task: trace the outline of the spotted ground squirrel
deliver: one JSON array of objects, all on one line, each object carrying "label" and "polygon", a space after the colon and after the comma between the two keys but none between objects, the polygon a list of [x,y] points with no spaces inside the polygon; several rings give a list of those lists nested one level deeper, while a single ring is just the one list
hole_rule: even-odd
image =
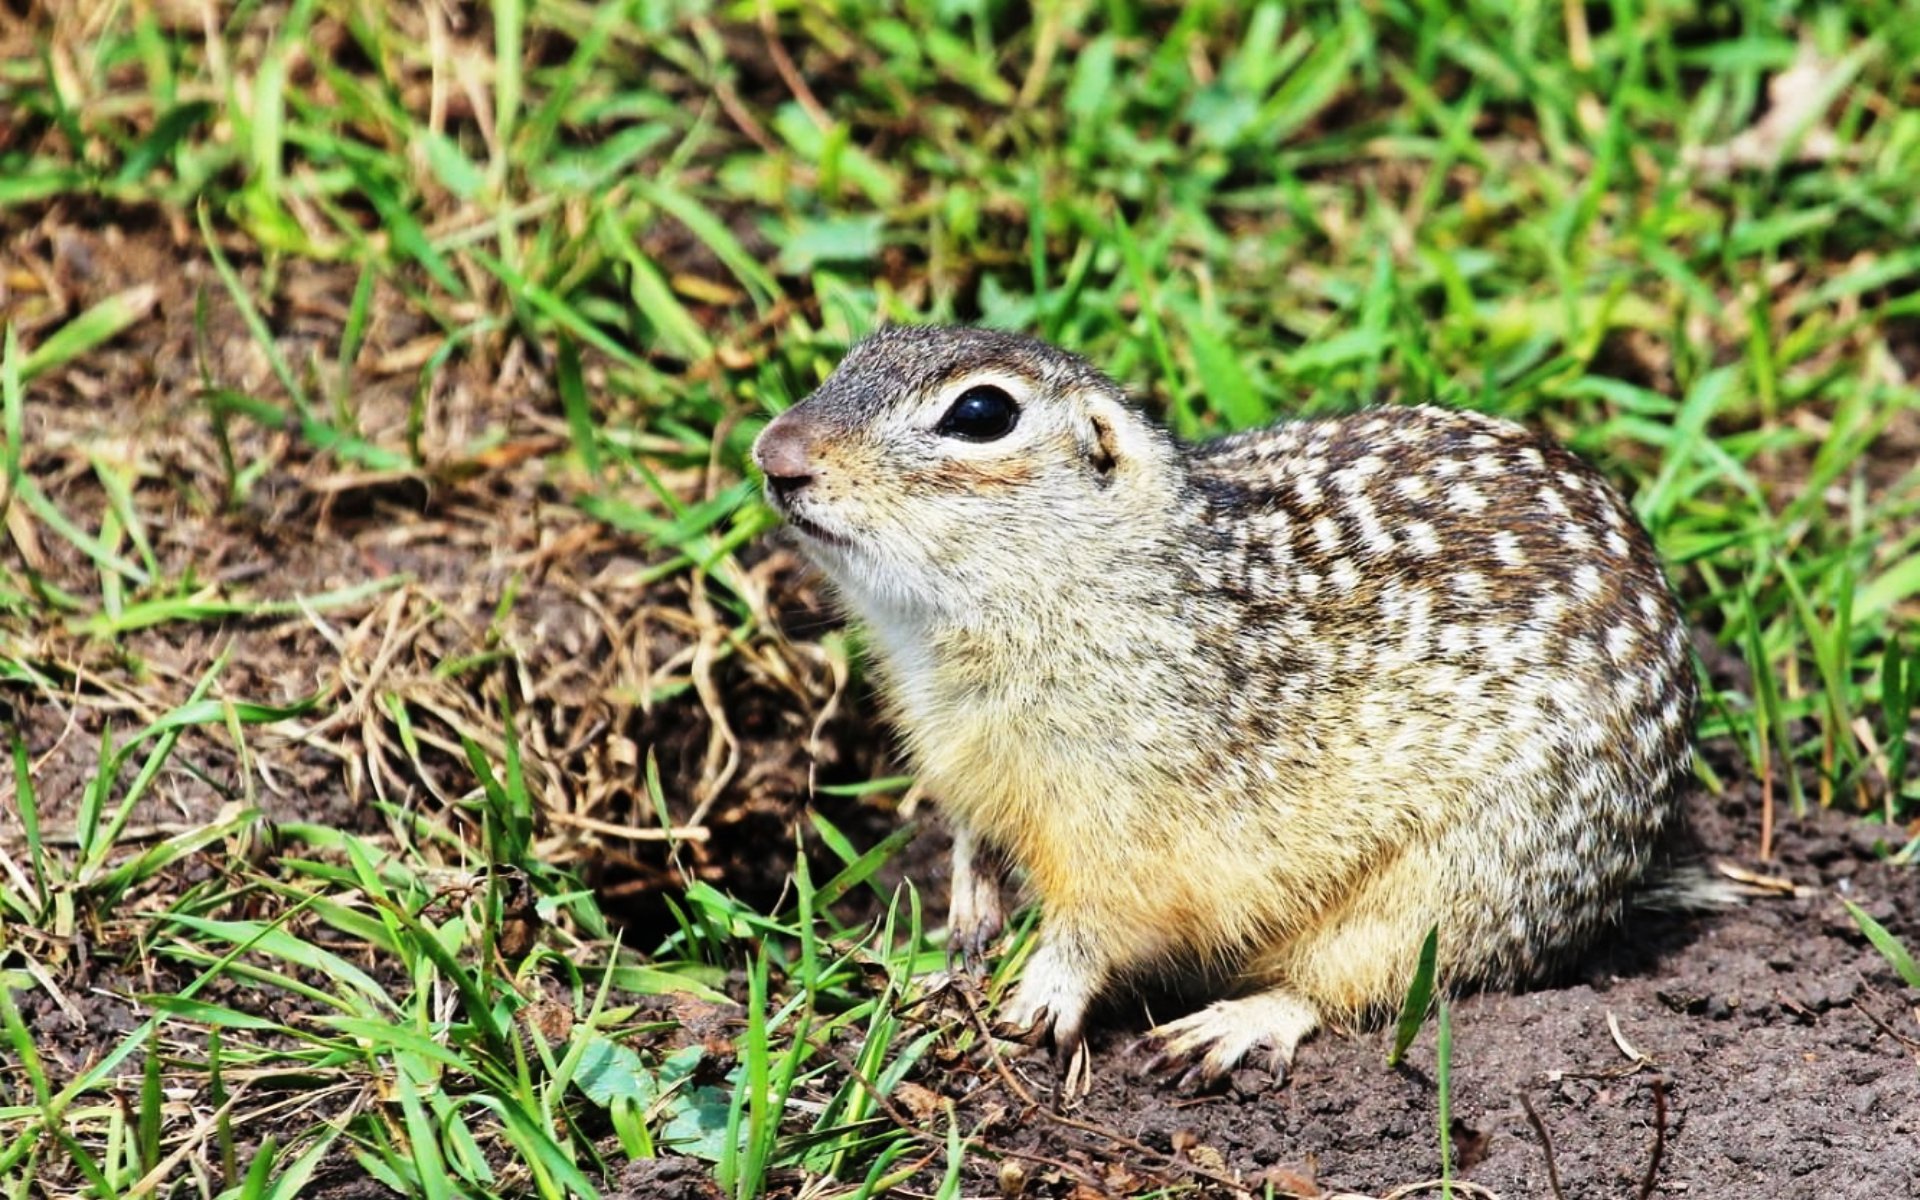
[{"label": "spotted ground squirrel", "polygon": [[1646,535],[1616,490],[1565,449],[1502,419],[1430,407],[1385,408],[1184,445],[1129,404],[1118,386],[1082,359],[1026,337],[966,328],[887,328],[857,345],[817,392],[769,424],[754,447],[770,500],[870,634],[882,693],[918,772],[955,827],[950,942],[961,955],[980,952],[1002,928],[1001,882],[1017,867],[1042,905],[1041,940],[1001,1018],[1052,1042],[1072,1084],[1087,1077],[1082,1035],[1091,1003],[1121,987],[1156,981],[1224,999],[1152,1031],[1159,1059],[1215,1079],[1251,1055],[1284,1072],[1300,1040],[1326,1021],[1352,1021],[1396,1003],[1434,926],[1446,984],[1513,985],[1564,959],[1617,917],[1673,824],[1697,698],[1683,622]]}]

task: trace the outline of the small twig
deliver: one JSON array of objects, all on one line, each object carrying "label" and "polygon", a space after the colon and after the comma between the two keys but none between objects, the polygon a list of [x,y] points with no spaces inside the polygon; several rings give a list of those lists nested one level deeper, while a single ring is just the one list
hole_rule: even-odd
[{"label": "small twig", "polygon": [[925,1136],[911,1114],[905,1112],[848,1057],[824,1039],[814,1037],[807,1040],[811,1046],[831,1059],[853,1080],[866,1090],[879,1109],[899,1127],[918,1136]]},{"label": "small twig", "polygon": [[1633,1064],[1635,1068],[1655,1066],[1654,1060],[1634,1046],[1626,1037],[1620,1026],[1616,1015],[1609,1009],[1605,1018],[1611,1036],[1617,1047]]},{"label": "small twig", "polygon": [[1549,1185],[1554,1200],[1566,1200],[1558,1175],[1554,1149],[1548,1130],[1532,1104],[1526,1092],[1522,1090],[1517,1093],[1521,1105],[1530,1124],[1540,1139],[1544,1152]]},{"label": "small twig", "polygon": [[990,1063],[1010,1090],[1031,1110],[1044,1110],[1044,1106],[1039,1103],[1006,1065],[996,1045],[996,1040],[974,1000],[970,987],[964,983],[955,988],[955,994],[987,1050]]},{"label": "small twig", "polygon": [[123,1195],[131,1197],[143,1197],[158,1191],[167,1180],[175,1177],[182,1164],[215,1134],[223,1121],[227,1120],[247,1091],[246,1084],[241,1084],[222,1105],[200,1117],[193,1128],[180,1137],[178,1144],[168,1156],[156,1164]]},{"label": "small twig", "polygon": [[802,109],[814,124],[824,132],[834,125],[831,117],[808,85],[779,39],[777,22],[769,0],[760,0],[758,7],[759,24],[774,67]]},{"label": "small twig", "polygon": [[1637,1200],[1648,1200],[1656,1185],[1663,1154],[1666,1129],[1666,1104],[1665,1081],[1663,1076],[1655,1075],[1652,1080],[1655,1110],[1655,1123],[1654,1140],[1651,1150],[1650,1160],[1637,1195]]},{"label": "small twig", "polygon": [[1209,1169],[1191,1161],[1163,1152],[1105,1126],[1042,1109],[1046,1119],[1055,1124],[1101,1138],[1120,1147],[1148,1157],[1165,1165],[1243,1194],[1251,1193],[1254,1188],[1239,1178]]},{"label": "small twig", "polygon": [[1920,1040],[1900,1032],[1884,1019],[1860,1001],[1856,999],[1850,1007],[1864,1016],[1881,1032],[1916,1056],[1916,1060],[1920,1062]]},{"label": "small twig", "polygon": [[[1496,1193],[1483,1186],[1469,1181],[1456,1179],[1449,1182],[1437,1178],[1395,1187],[1379,1200],[1402,1200],[1426,1192],[1441,1191],[1444,1195],[1450,1187],[1452,1195],[1472,1197],[1482,1200],[1498,1200]],[[1335,1196],[1330,1200],[1347,1200],[1346,1196]]]},{"label": "small twig", "polygon": [[908,1136],[931,1147],[926,1156],[912,1167],[915,1172],[930,1164],[946,1149],[945,1139],[921,1129],[910,1114],[903,1112],[898,1105],[869,1079],[852,1060],[823,1040],[809,1039],[811,1045],[829,1057],[867,1092],[884,1115]]},{"label": "small twig", "polygon": [[1718,874],[1757,894],[1772,894],[1792,897],[1808,893],[1815,889],[1802,887],[1786,876],[1762,874],[1744,869],[1732,863],[1717,861],[1712,866]]},{"label": "small twig", "polygon": [[728,717],[713,671],[728,635],[707,596],[707,571],[695,568],[690,577],[689,610],[697,625],[697,639],[689,672],[696,693],[709,720],[709,738],[697,792],[700,797],[685,822],[690,826],[703,826],[714,804],[734,777],[743,758],[740,743]]},{"label": "small twig", "polygon": [[1035,1111],[1051,1124],[1091,1135],[1115,1146],[1132,1151],[1167,1167],[1216,1184],[1242,1194],[1249,1194],[1253,1190],[1245,1181],[1154,1148],[1105,1126],[1065,1115],[1039,1104],[1010,1071],[994,1044],[996,1040],[967,990],[961,987],[956,993],[970,1020],[985,1042],[989,1058],[1009,1088]]},{"label": "small twig", "polygon": [[[1771,861],[1773,854],[1774,812],[1774,783],[1771,759],[1764,748],[1764,731],[1762,737],[1763,741],[1761,769],[1762,799],[1761,826],[1759,839],[1758,856],[1762,862]],[[1760,728],[1766,729],[1763,721]]]},{"label": "small twig", "polygon": [[[766,131],[743,104],[731,82],[717,74],[709,81],[714,96],[721,108],[740,131],[766,153],[776,155],[781,153],[781,147]],[[696,18],[691,23],[692,29],[706,37],[717,39],[718,35],[711,23],[702,18]]]},{"label": "small twig", "polygon": [[[205,828],[205,823],[182,822],[163,822],[150,825],[130,825],[115,835],[115,844],[153,842]],[[42,830],[41,842],[46,846],[66,848],[80,846],[87,842],[78,826],[61,826]]]},{"label": "small twig", "polygon": [[594,818],[558,810],[549,810],[545,815],[550,822],[582,829],[605,836],[640,841],[686,841],[705,842],[711,839],[711,829],[704,824],[642,827]]}]

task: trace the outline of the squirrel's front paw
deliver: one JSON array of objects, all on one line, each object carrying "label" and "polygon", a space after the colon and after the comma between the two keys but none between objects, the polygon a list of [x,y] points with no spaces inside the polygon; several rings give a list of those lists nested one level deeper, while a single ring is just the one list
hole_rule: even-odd
[{"label": "squirrel's front paw", "polygon": [[982,963],[986,951],[1003,930],[1005,917],[999,881],[984,875],[973,875],[963,880],[956,876],[949,912],[947,952],[949,966],[964,970]]},{"label": "squirrel's front paw", "polygon": [[960,825],[954,832],[947,954],[949,967],[964,970],[979,964],[987,948],[1004,928],[1005,912],[1003,890],[1007,869],[1005,856],[982,846],[970,829]]},{"label": "squirrel's front paw", "polygon": [[1035,951],[1013,996],[1001,1006],[994,1031],[997,1037],[1031,1046],[1051,1043],[1061,1076],[1062,1097],[1071,1101],[1085,1095],[1091,1086],[1090,1064],[1084,1042],[1085,1021],[1095,988],[1094,979],[1051,942]]},{"label": "squirrel's front paw", "polygon": [[1146,1044],[1159,1046],[1144,1068],[1150,1074],[1185,1066],[1180,1086],[1212,1086],[1253,1055],[1279,1079],[1284,1079],[1299,1042],[1320,1026],[1319,1013],[1311,1003],[1285,990],[1277,989],[1238,998],[1220,1001],[1182,1019],[1153,1028],[1146,1036]]}]

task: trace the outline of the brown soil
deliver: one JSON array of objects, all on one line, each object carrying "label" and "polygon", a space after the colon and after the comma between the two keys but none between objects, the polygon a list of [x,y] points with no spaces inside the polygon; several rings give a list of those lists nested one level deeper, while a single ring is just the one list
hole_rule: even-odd
[{"label": "brown soil", "polygon": [[[235,458],[267,467],[242,505],[227,507],[194,348],[194,293],[209,295],[213,382],[274,395],[264,363],[182,231],[71,226],[55,216],[0,228],[0,267],[45,274],[49,323],[137,281],[160,281],[155,315],[79,370],[33,383],[26,467],[57,505],[91,529],[106,506],[88,452],[125,461],[162,570],[230,599],[280,599],[384,579],[389,591],[311,615],[162,624],[107,642],[56,621],[0,635],[58,686],[0,685],[0,719],[24,731],[45,826],[69,824],[104,727],[123,737],[179,703],[222,651],[231,657],[212,694],[275,703],[318,692],[323,703],[304,719],[250,733],[243,757],[218,729],[192,731],[134,818],[135,837],[207,819],[231,799],[253,799],[272,817],[378,831],[396,810],[434,811],[473,786],[457,734],[487,737],[509,697],[547,823],[541,852],[580,871],[647,935],[676,880],[660,843],[617,831],[655,823],[636,777],[652,752],[674,820],[700,822],[707,839],[688,845],[688,869],[756,903],[772,903],[790,864],[809,785],[884,773],[884,747],[834,656],[806,637],[823,627],[818,599],[788,554],[761,549],[732,583],[759,632],[735,646],[712,611],[715,579],[641,580],[651,549],[586,518],[571,498],[585,483],[556,454],[566,434],[550,384],[524,353],[460,358],[433,386],[426,470],[381,477],[313,458],[286,429],[236,425]],[[1509,1197],[1551,1196],[1550,1161],[1567,1197],[1920,1196],[1920,999],[1865,942],[1838,899],[1854,898],[1912,946],[1920,946],[1920,890],[1912,871],[1878,861],[1875,828],[1836,813],[1783,823],[1775,862],[1748,865],[1805,889],[1702,919],[1648,918],[1600,951],[1568,982],[1525,994],[1469,996],[1453,1006],[1452,1112],[1459,1177]],[[1018,1061],[1005,1077],[976,1053],[929,1061],[898,1114],[944,1136],[939,1096],[951,1096],[980,1144],[967,1192],[1063,1195],[1241,1178],[1271,1182],[1278,1194],[1349,1190],[1380,1194],[1439,1173],[1433,1033],[1427,1031],[1401,1070],[1385,1068],[1386,1032],[1321,1037],[1304,1048],[1286,1085],[1243,1071],[1223,1094],[1199,1097],[1132,1074],[1124,1045],[1145,1023],[1138,1009],[1117,1013],[1095,1040],[1097,1090],[1065,1123],[1021,1098],[1048,1090],[1043,1065]],[[29,989],[20,1001],[56,1076],[65,1077],[143,1016],[128,995],[179,986],[143,961],[81,947],[34,946],[57,970],[67,1009]],[[364,437],[396,445],[427,332],[398,316],[375,324],[352,381]],[[274,318],[297,362],[331,362],[352,274],[290,265]],[[1756,800],[1734,764],[1715,760],[1734,788],[1693,808],[1702,844],[1713,857],[1743,861],[1757,843]],[[81,595],[98,594],[97,573],[58,537],[6,547],[11,566]],[[612,1195],[710,1194],[706,1168],[668,1159],[606,1182]],[[818,808],[864,846],[896,825],[892,802],[820,799]],[[896,866],[941,900],[940,836],[929,833]],[[383,692],[405,701],[425,748],[417,761],[403,753]],[[18,850],[17,808],[0,792],[0,846]],[[718,481],[692,467],[668,475],[691,495]],[[362,1179],[336,1178],[330,1195],[374,1194]],[[778,611],[793,640],[771,632]]]}]

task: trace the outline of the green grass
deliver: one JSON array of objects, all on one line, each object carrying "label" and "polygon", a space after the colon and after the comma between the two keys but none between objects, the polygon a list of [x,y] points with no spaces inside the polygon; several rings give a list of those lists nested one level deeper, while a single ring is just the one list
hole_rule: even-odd
[{"label": "green grass", "polygon": [[[1781,815],[1827,804],[1897,827],[1920,816],[1908,721],[1920,668],[1920,492],[1914,471],[1920,361],[1920,27],[1894,2],[1604,4],[1051,5],[1032,23],[985,3],[674,5],[503,2],[462,19],[331,0],[221,5],[212,34],[153,5],[83,5],[0,60],[0,197],[10,235],[42,220],[175,231],[201,282],[131,281],[82,307],[11,276],[0,387],[8,544],[0,559],[0,678],[15,712],[58,699],[94,714],[94,759],[53,840],[24,736],[9,743],[25,855],[0,861],[0,1023],[13,1060],[0,1075],[0,1193],[144,1194],[171,1179],[197,1195],[293,1195],[332,1155],[415,1197],[605,1189],[627,1159],[692,1153],[731,1196],[823,1178],[872,1193],[915,1171],[952,1193],[970,1142],[950,1112],[913,1131],[892,1118],[891,1094],[944,1034],[897,1011],[915,969],[935,963],[913,894],[884,892],[873,924],[840,925],[832,902],[871,880],[897,841],[865,854],[828,823],[803,833],[839,874],[815,888],[802,869],[774,913],[694,882],[665,947],[621,945],[594,896],[539,854],[527,746],[491,699],[451,713],[449,694],[511,673],[512,586],[432,691],[338,686],[295,699],[230,695],[216,670],[181,680],[152,660],[154,642],[297,619],[350,638],[368,607],[425,585],[395,573],[289,594],[205,578],[158,536],[182,512],[211,526],[277,505],[288,477],[449,489],[530,444],[556,504],[635,547],[634,586],[670,586],[707,637],[693,665],[644,682],[637,707],[694,694],[771,644],[764,588],[740,553],[772,525],[744,468],[758,424],[815,385],[849,340],[884,320],[971,320],[1036,332],[1092,356],[1189,437],[1390,398],[1475,406],[1545,426],[1625,484],[1671,563],[1693,619],[1744,672],[1717,676],[1701,735],[1721,747],[1708,786],[1756,776]],[[287,724],[363,730],[434,802],[379,798],[384,834],[261,822],[250,769],[220,819],[143,840],[128,825],[143,797],[277,752],[262,738]],[[156,448],[95,446],[84,466],[43,434],[78,394],[58,382],[104,370],[143,332],[187,314],[196,407],[173,432],[215,465],[198,474]],[[83,935],[188,982],[174,994],[133,996],[144,1022],[75,1074],[36,1055],[21,997],[56,1005],[64,940]],[[707,996],[732,972],[746,1014],[731,1051],[648,1058],[627,1046],[644,999],[674,987]],[[468,380],[495,374],[527,347],[548,445],[508,401],[460,401]],[[402,399],[376,404],[365,351],[401,316],[429,347],[386,371]],[[325,338],[288,342],[310,270],[338,273]],[[530,881],[544,937],[528,955],[501,954],[515,876]],[[1768,84],[1804,55],[1805,119],[1768,127]],[[663,830],[708,799],[644,771]],[[235,988],[274,994],[297,1021],[234,1006]],[[269,1116],[275,1138],[249,1168],[240,1153]],[[544,1001],[571,1020],[529,1036]],[[231,365],[249,339],[264,371]]]}]

